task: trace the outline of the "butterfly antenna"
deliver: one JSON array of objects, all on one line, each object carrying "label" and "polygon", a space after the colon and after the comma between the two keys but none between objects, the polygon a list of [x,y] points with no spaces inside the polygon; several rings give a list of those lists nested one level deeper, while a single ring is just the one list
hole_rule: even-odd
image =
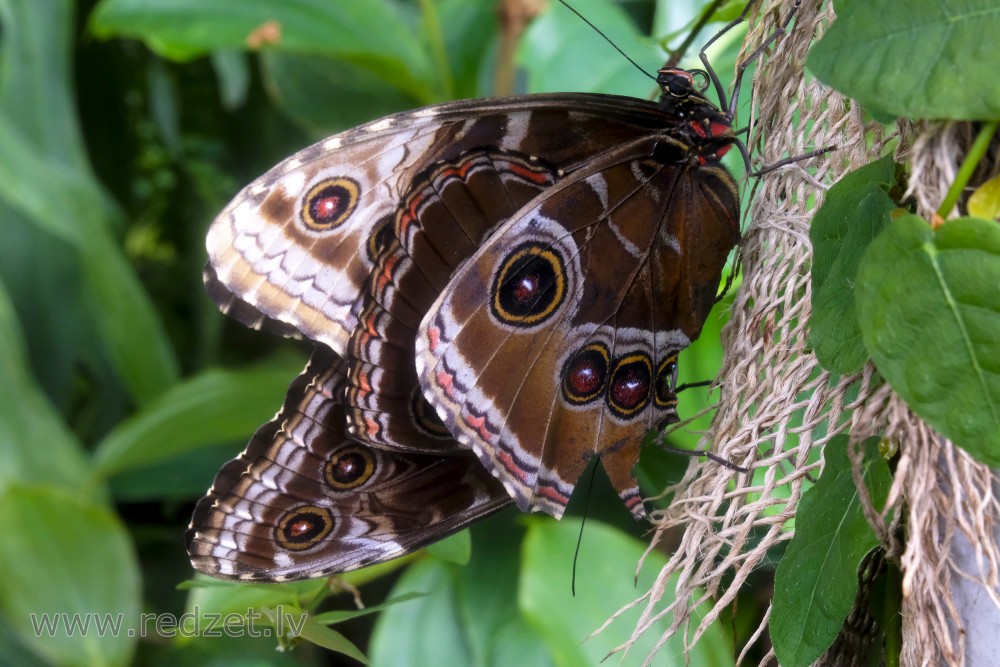
[{"label": "butterfly antenna", "polygon": [[582,515],[580,529],[574,555],[572,567],[571,588],[571,594],[575,598],[575,583],[578,559],[582,543],[582,538],[587,517],[589,513],[589,506],[593,484],[596,475],[597,463],[601,457],[597,457],[590,476],[585,497],[584,511]]},{"label": "butterfly antenna", "polygon": [[583,21],[598,34],[632,65],[644,75],[655,81],[657,78],[650,74],[624,51],[606,34],[576,9],[565,0],[559,0],[560,3],[572,12]]}]

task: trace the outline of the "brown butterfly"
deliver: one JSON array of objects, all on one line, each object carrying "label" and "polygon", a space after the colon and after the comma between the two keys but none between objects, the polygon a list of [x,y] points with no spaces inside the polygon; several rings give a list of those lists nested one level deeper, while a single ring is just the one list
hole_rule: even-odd
[{"label": "brown butterfly", "polygon": [[387,117],[325,140],[289,158],[243,190],[213,223],[208,235],[207,285],[221,309],[248,325],[313,339],[319,344],[304,374],[293,383],[279,416],[258,431],[243,454],[225,466],[193,517],[188,544],[195,568],[218,576],[276,580],[317,576],[385,560],[431,542],[510,502],[560,517],[578,478],[590,459],[599,456],[616,490],[637,517],[644,511],[632,471],[645,432],[675,419],[676,355],[697,337],[712,305],[727,256],[739,238],[737,189],[719,159],[735,140],[727,116],[708,100],[690,72],[666,67],[659,72],[660,101],[592,94],[541,95],[452,103]]}]

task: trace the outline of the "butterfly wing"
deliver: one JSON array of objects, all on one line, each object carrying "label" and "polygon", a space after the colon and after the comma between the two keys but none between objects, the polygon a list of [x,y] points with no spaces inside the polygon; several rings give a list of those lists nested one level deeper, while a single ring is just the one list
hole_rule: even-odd
[{"label": "butterfly wing", "polygon": [[476,520],[507,506],[512,501],[506,491],[471,455],[443,456],[407,455],[370,447],[345,438],[343,361],[319,344],[304,372],[291,385],[282,408],[274,420],[262,426],[251,439],[245,451],[222,468],[208,494],[197,504],[187,535],[188,550],[195,569],[215,577],[244,580],[285,581],[329,575],[397,557],[449,535]]},{"label": "butterfly wing", "polygon": [[[281,332],[295,332],[344,354],[360,308],[356,304],[385,240],[383,234],[416,178],[436,163],[458,162],[463,153],[485,147],[527,155],[559,155],[571,170],[585,152],[577,145],[599,134],[609,145],[628,140],[663,119],[655,104],[624,97],[564,94],[457,102],[390,116],[328,138],[293,155],[243,189],[213,222],[207,234],[210,292],[220,307],[250,326],[259,327],[272,320]],[[587,136],[572,133],[585,127]]]},{"label": "butterfly wing", "polygon": [[738,202],[735,184],[723,167],[699,164],[685,144],[667,133],[623,146],[540,195],[489,238],[476,254],[456,273],[424,319],[417,339],[417,369],[424,394],[455,438],[475,451],[485,466],[499,478],[523,511],[540,510],[560,517],[575,483],[590,458],[599,455],[615,488],[636,516],[644,512],[632,472],[645,431],[665,421],[676,420],[674,389],[677,353],[697,337],[713,303],[727,256],[738,239]]}]

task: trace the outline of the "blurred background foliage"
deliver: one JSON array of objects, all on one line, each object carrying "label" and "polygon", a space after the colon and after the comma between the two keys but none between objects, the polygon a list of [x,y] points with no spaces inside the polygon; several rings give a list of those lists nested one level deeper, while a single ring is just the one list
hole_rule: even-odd
[{"label": "blurred background foliage", "polygon": [[[220,316],[201,288],[205,228],[243,184],[314,140],[385,114],[451,99],[513,92],[592,91],[651,96],[654,87],[591,29],[559,5],[545,6],[524,33],[498,19],[497,0],[0,0],[0,497],[0,665],[357,664],[349,640],[376,665],[594,665],[632,632],[637,615],[627,615],[593,638],[583,640],[624,604],[644,591],[666,556],[654,552],[633,582],[647,526],[633,521],[599,472],[593,484],[582,483],[563,523],[506,511],[473,528],[471,541],[455,537],[437,550],[333,580],[278,586],[178,585],[192,577],[182,538],[192,509],[224,461],[236,455],[255,428],[272,416],[306,358],[308,346],[245,330]],[[661,37],[680,41],[703,2],[576,0],[573,4],[650,72],[664,61]],[[162,637],[139,614],[243,612],[278,607],[316,612],[301,639]],[[734,613],[731,627],[712,629],[691,659],[698,665],[732,664],[733,633],[743,638],[762,608],[751,592]],[[682,381],[710,379],[719,366],[720,307],[697,344],[681,357]],[[680,476],[687,460],[646,447],[640,469],[645,491],[652,494]],[[40,615],[54,612],[122,618],[119,630],[40,633]],[[351,618],[353,585],[368,606],[413,590],[426,595],[394,604],[384,613]],[[733,31],[712,57],[717,70],[732,73],[740,31]],[[681,414],[694,415],[710,403],[704,389],[683,395]],[[693,447],[705,418],[670,437],[673,445]],[[680,644],[670,642],[656,664],[684,664]],[[588,514],[571,596],[574,555],[582,515]],[[621,663],[639,665],[653,637]],[[713,18],[728,21],[739,9],[729,2]]]}]

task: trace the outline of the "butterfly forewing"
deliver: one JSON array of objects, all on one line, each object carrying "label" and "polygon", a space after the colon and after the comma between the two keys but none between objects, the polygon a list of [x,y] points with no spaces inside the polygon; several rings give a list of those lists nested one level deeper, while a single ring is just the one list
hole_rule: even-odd
[{"label": "butterfly forewing", "polygon": [[376,259],[369,241],[386,220],[391,220],[419,174],[437,163],[457,162],[460,155],[474,149],[511,150],[528,156],[567,155],[565,167],[572,171],[602,146],[625,142],[663,120],[655,104],[627,97],[563,94],[452,103],[387,117],[334,136],[298,152],[243,189],[212,223],[206,241],[212,273],[224,290],[213,290],[223,308],[233,306],[227,294],[235,295],[253,309],[247,324],[259,326],[266,319],[281,321],[307,338],[324,343],[342,355],[350,335],[357,324],[357,302]]}]

